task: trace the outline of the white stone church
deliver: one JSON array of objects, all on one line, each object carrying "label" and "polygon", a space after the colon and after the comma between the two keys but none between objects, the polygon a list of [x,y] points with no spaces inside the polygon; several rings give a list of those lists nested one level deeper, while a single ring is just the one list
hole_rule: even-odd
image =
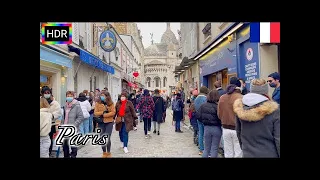
[{"label": "white stone church", "polygon": [[175,78],[175,74],[173,72],[176,65],[179,64],[178,59],[178,51],[179,43],[175,35],[170,28],[170,23],[167,23],[167,28],[161,38],[161,43],[153,43],[153,39],[151,45],[144,50],[144,68],[145,88],[151,90],[151,91],[156,89],[163,90],[167,92],[172,90],[171,88],[176,86]]}]

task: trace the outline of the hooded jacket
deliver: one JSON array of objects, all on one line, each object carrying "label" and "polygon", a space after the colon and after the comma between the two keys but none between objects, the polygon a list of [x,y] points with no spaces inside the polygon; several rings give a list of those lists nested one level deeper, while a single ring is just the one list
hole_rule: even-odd
[{"label": "hooded jacket", "polygon": [[243,153],[243,157],[268,157],[275,158],[280,157],[280,110],[279,105],[275,102],[270,100],[264,96],[259,94],[252,93],[248,93],[241,99],[237,99],[234,104],[233,107],[237,117],[236,123],[236,128],[237,134]]},{"label": "hooded jacket", "polygon": [[44,137],[48,135],[49,135],[50,131],[51,131],[51,125],[52,115],[53,117],[52,113],[49,112],[49,108],[41,108],[40,111],[40,137]]}]

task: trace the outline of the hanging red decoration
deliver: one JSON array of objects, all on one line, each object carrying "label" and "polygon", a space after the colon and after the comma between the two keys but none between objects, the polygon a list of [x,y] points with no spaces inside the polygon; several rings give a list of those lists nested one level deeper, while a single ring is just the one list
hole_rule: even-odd
[{"label": "hanging red decoration", "polygon": [[133,76],[136,77],[140,76],[139,75],[139,73],[137,72],[133,72]]}]

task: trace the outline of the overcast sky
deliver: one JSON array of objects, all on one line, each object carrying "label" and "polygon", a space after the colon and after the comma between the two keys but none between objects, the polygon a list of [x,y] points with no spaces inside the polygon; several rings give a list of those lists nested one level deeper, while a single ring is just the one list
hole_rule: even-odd
[{"label": "overcast sky", "polygon": [[[153,37],[154,43],[160,43],[162,34],[166,31],[166,27],[167,27],[166,23],[137,23],[138,28],[141,30],[141,35],[143,36],[142,40],[144,47],[145,48],[146,48],[151,45],[151,38],[150,33],[153,33]],[[170,26],[172,31],[175,35],[178,40],[178,34],[177,30],[180,29],[180,23],[170,23]]]}]

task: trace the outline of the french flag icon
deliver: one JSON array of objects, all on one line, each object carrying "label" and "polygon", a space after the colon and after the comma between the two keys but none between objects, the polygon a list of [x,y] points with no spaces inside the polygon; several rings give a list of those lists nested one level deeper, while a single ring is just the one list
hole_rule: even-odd
[{"label": "french flag icon", "polygon": [[250,25],[250,42],[259,43],[280,43],[280,22],[251,22]]}]

